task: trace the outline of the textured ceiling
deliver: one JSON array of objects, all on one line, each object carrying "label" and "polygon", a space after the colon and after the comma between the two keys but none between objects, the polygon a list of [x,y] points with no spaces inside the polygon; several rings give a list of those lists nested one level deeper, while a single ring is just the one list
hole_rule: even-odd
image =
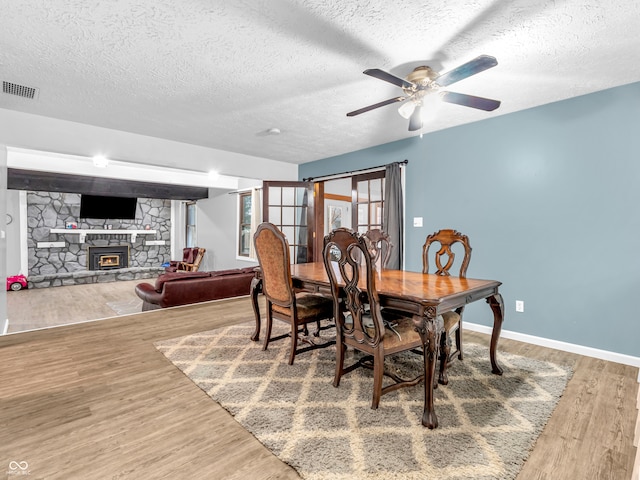
[{"label": "textured ceiling", "polygon": [[[427,132],[476,121],[640,80],[640,3],[636,0],[457,0],[437,1],[343,0],[337,1],[273,0],[206,1],[202,0],[51,0],[0,0],[0,79],[40,89],[35,101],[0,93],[0,107],[293,163],[302,163],[413,136],[394,104],[348,119],[346,112],[402,94],[400,88],[362,74],[363,69],[379,68],[404,78],[416,65],[425,64],[443,73],[483,53],[498,58],[498,66],[457,83],[449,90],[501,100],[503,104],[493,113],[442,103],[422,131]],[[281,129],[281,135],[267,135],[269,128]]]}]

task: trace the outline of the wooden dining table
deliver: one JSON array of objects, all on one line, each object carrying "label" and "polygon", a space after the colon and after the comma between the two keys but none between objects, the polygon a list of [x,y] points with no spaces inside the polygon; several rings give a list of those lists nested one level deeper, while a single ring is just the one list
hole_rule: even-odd
[{"label": "wooden dining table", "polygon": [[[434,407],[433,391],[434,385],[435,369],[443,326],[440,314],[479,300],[485,299],[493,313],[493,328],[490,345],[490,360],[493,374],[502,375],[502,370],[496,359],[496,351],[504,316],[504,305],[499,290],[501,282],[497,281],[427,274],[402,270],[383,270],[377,272],[376,285],[379,295],[381,306],[403,311],[412,316],[415,327],[422,340],[425,359],[425,377],[424,386],[425,394],[422,424],[429,428],[437,428],[438,422]],[[323,262],[308,263],[291,265],[291,272],[294,288],[306,291],[330,294],[330,282]],[[255,314],[256,328],[251,339],[258,342],[261,325],[258,297],[262,287],[259,267],[251,287],[251,297]]]}]

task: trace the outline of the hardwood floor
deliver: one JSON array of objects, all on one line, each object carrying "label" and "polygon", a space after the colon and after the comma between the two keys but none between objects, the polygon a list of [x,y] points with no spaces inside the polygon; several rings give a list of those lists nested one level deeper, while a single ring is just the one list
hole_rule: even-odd
[{"label": "hardwood floor", "polygon": [[139,300],[134,290],[136,284],[144,282],[154,283],[156,278],[148,279],[56,287],[52,288],[26,289],[15,292],[11,291],[7,292],[7,312],[9,320],[9,333],[19,332],[111,317],[117,316],[116,312],[107,305],[108,302]]},{"label": "hardwood floor", "polygon": [[[4,473],[10,462],[27,462],[31,478],[62,479],[224,479],[298,479],[296,471],[283,464],[155,349],[152,342],[253,319],[249,298],[241,298],[143,313],[0,337],[0,472]],[[517,479],[630,479],[637,448],[633,446],[638,393],[637,368],[502,339],[498,349],[573,366],[575,374]],[[82,311],[89,320],[94,300],[81,296],[81,304],[72,307],[64,300],[61,311],[54,313],[56,303],[30,307],[50,318],[76,318]],[[488,344],[488,336],[465,331],[465,341]],[[75,293],[58,292],[57,298],[73,298]],[[104,314],[97,309],[97,319]]]}]

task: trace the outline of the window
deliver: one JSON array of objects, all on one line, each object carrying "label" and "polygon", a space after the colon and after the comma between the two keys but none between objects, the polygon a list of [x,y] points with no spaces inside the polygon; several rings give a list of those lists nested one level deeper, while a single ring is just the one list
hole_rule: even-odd
[{"label": "window", "polygon": [[250,191],[239,193],[239,245],[238,254],[239,256],[250,257],[251,233],[252,203],[252,195]]},{"label": "window", "polygon": [[186,202],[185,231],[185,246],[189,248],[195,247],[196,239],[196,202]]}]

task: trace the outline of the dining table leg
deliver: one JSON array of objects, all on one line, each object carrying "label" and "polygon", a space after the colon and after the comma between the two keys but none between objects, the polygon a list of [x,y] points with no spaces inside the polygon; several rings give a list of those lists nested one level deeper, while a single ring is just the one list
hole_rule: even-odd
[{"label": "dining table leg", "polygon": [[258,296],[262,291],[262,279],[255,277],[251,281],[250,291],[251,299],[254,312],[255,319],[256,325],[255,330],[251,337],[251,340],[258,341],[261,327],[261,319],[258,300]]},{"label": "dining table leg", "polygon": [[503,371],[497,362],[496,355],[497,346],[504,318],[504,303],[501,294],[497,293],[487,298],[487,303],[489,304],[494,316],[494,322],[490,345],[490,359],[492,367],[492,373],[499,375],[502,375]]},{"label": "dining table leg", "polygon": [[436,317],[436,311],[435,307],[428,307],[424,316],[415,315],[413,320],[417,330],[421,338],[423,346],[425,377],[424,382],[425,396],[422,420],[422,425],[430,429],[438,428],[438,421],[434,406],[434,383],[436,363],[440,341],[441,334],[444,327],[441,315]]}]

